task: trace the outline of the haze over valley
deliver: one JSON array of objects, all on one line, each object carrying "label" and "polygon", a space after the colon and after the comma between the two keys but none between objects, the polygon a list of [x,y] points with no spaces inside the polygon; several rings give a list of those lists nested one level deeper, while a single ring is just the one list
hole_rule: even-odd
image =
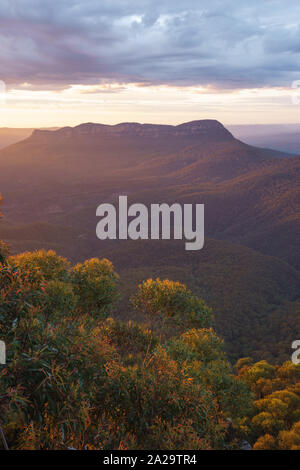
[{"label": "haze over valley", "polygon": [[[149,277],[165,277],[187,283],[214,308],[217,331],[225,337],[226,347],[232,357],[252,354],[255,358],[280,359],[287,357],[290,343],[299,327],[299,288],[300,284],[299,245],[299,183],[300,157],[276,150],[254,147],[239,140],[220,123],[214,120],[198,120],[175,126],[131,123],[124,123],[113,126],[90,123],[53,130],[34,130],[30,136],[1,150],[0,155],[0,186],[3,197],[2,211],[4,216],[0,223],[0,238],[9,243],[13,253],[40,248],[53,249],[74,262],[95,256],[110,258],[121,275],[123,292],[117,313],[123,319],[128,315],[125,306],[133,285]],[[96,238],[96,207],[103,202],[116,203],[120,194],[128,195],[129,203],[205,203],[205,245],[203,250],[186,254],[183,241],[101,241]]]}]

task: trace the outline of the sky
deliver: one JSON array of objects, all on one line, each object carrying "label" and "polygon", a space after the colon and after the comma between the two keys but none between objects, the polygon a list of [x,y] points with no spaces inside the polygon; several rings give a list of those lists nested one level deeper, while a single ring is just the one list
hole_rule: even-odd
[{"label": "sky", "polygon": [[0,127],[37,127],[74,125],[84,122],[98,122],[110,124],[129,121],[176,124],[197,119],[217,119],[226,124],[267,124],[300,122],[300,0],[79,0],[0,0]]}]

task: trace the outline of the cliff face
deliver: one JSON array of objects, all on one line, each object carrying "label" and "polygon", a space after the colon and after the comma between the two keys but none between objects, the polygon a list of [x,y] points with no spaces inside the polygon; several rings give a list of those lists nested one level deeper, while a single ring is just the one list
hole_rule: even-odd
[{"label": "cliff face", "polygon": [[68,138],[72,138],[80,136],[119,137],[146,137],[158,139],[166,137],[195,137],[217,141],[224,140],[228,141],[234,139],[231,133],[219,122],[215,120],[198,120],[174,126],[168,125],[143,124],[135,123],[122,123],[115,125],[107,125],[92,123],[85,123],[75,127],[65,127],[56,131],[40,130],[35,130],[32,135],[31,139],[38,140]]}]

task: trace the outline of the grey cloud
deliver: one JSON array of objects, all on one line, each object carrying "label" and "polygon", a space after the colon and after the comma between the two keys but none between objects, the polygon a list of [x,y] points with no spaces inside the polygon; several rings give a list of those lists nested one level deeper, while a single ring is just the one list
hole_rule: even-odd
[{"label": "grey cloud", "polygon": [[49,84],[49,88],[63,88],[75,83],[97,84],[104,81],[129,82],[138,82],[150,84],[207,85],[227,89],[262,86],[285,86],[300,77],[300,23],[300,5],[298,0],[284,2],[277,0],[258,1],[232,0],[77,0],[2,0],[0,6],[0,78],[10,86],[27,82],[39,87]]}]

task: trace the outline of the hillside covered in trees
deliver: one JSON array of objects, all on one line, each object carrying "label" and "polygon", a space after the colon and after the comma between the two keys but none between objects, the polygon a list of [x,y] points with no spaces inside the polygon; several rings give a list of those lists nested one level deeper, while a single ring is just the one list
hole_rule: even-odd
[{"label": "hillside covered in trees", "polygon": [[[300,336],[300,305],[299,238],[300,234],[299,181],[300,159],[266,149],[256,148],[237,140],[220,122],[213,120],[198,120],[174,126],[131,123],[122,123],[114,126],[90,123],[53,130],[36,130],[31,136],[0,151],[0,189],[3,196],[3,218],[0,222],[0,238],[9,244],[13,254],[40,249],[53,250],[75,264],[94,257],[109,258],[121,275],[119,304],[116,308],[116,318],[125,322],[133,318],[143,323],[144,315],[140,312],[132,313],[126,306],[137,285],[146,279],[158,277],[184,283],[214,309],[215,331],[224,338],[226,352],[232,362],[244,355],[277,363],[290,359],[291,342]],[[128,203],[142,202],[147,206],[157,203],[205,204],[205,244],[202,250],[187,254],[180,240],[112,240],[99,241],[95,234],[97,205],[104,202],[116,204],[120,194],[128,195]]]},{"label": "hillside covered in trees", "polygon": [[300,367],[287,362],[281,366],[273,366],[264,361],[254,365],[249,358],[239,360],[234,370],[223,351],[223,343],[212,328],[212,310],[181,283],[166,280],[149,279],[138,286],[130,301],[132,309],[142,312],[147,320],[144,325],[132,321],[126,322],[113,320],[113,308],[118,296],[120,278],[109,260],[93,258],[73,266],[64,258],[51,251],[37,251],[8,257],[7,247],[2,243],[0,265],[0,336],[5,340],[7,348],[7,364],[0,369],[0,407],[1,423],[9,448],[18,449],[237,449],[246,438],[256,449],[265,448],[300,449],[299,434],[300,417],[299,412],[300,393],[299,386]]},{"label": "hillside covered in trees", "polygon": [[[244,441],[254,449],[299,449],[299,367],[291,363],[291,344],[300,335],[299,270],[299,159],[250,146],[239,141],[217,121],[203,120],[172,126],[146,125],[131,123],[109,126],[91,123],[55,131],[37,131],[27,139],[0,151],[0,189],[4,196],[3,217],[0,223],[0,238],[10,245],[1,244],[0,263],[0,339],[6,342],[8,363],[0,369],[0,424],[11,449],[239,449]],[[98,240],[95,235],[96,208],[101,201],[115,203],[119,194],[128,194],[128,202],[158,203],[205,204],[205,244],[203,250],[187,252],[180,240]]]}]

